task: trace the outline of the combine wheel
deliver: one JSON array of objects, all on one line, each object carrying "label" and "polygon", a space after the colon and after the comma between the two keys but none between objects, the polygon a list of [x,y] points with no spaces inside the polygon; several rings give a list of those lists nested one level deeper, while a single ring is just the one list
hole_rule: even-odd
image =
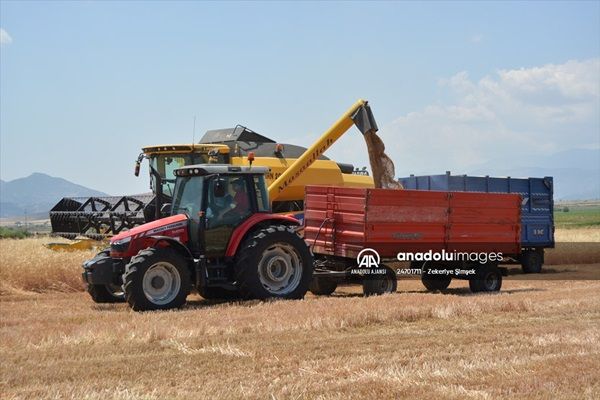
[{"label": "combine wheel", "polygon": [[385,294],[392,293],[396,292],[397,288],[397,276],[395,271],[388,267],[382,265],[382,268],[385,268],[386,273],[379,276],[368,277],[363,280],[363,293],[365,296],[380,295]]},{"label": "combine wheel", "polygon": [[174,250],[167,248],[149,248],[139,252],[126,267],[123,278],[124,284],[125,298],[133,310],[138,311],[172,309],[184,305],[190,288],[190,274],[186,260]]},{"label": "combine wheel", "polygon": [[238,250],[235,268],[236,280],[242,297],[259,299],[274,298],[299,299],[303,298],[308,289],[312,277],[313,261],[309,248],[301,237],[290,227],[283,225],[274,225],[261,229],[250,235]]}]

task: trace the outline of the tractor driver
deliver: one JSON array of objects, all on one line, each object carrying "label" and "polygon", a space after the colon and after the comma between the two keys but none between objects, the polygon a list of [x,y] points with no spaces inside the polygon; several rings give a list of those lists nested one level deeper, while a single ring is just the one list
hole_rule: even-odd
[{"label": "tractor driver", "polygon": [[213,197],[211,198],[209,207],[207,209],[207,217],[213,220],[211,225],[215,224],[218,225],[235,223],[249,214],[250,210],[250,204],[248,194],[245,189],[245,183],[243,178],[239,178],[229,181],[229,186],[233,191],[235,193],[233,197],[228,193],[223,198]]},{"label": "tractor driver", "polygon": [[245,182],[241,177],[232,181],[232,187],[235,193],[232,204],[232,209],[228,212],[234,215],[239,218],[243,217],[249,212],[250,206],[249,201],[248,194],[245,189]]}]

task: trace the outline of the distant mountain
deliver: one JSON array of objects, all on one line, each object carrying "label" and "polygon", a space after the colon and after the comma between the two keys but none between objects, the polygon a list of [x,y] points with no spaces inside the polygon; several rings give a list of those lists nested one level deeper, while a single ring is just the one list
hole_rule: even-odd
[{"label": "distant mountain", "polygon": [[537,177],[552,176],[554,180],[554,193],[555,200],[571,200],[600,199],[600,149],[572,149],[559,152],[548,156],[524,158],[509,160],[492,160],[469,171],[468,174],[498,176],[525,177]]},{"label": "distant mountain", "polygon": [[[493,159],[465,170],[451,170],[452,175],[459,175],[463,174],[481,176],[505,177],[509,176],[515,178],[552,176],[554,183],[554,200],[595,200],[600,199],[600,149],[571,149],[545,156],[531,155],[516,155],[510,158]],[[447,171],[428,171],[414,175],[443,174]]]},{"label": "distant mountain", "polygon": [[50,209],[63,197],[75,197],[106,196],[108,194],[73,183],[61,178],[54,177],[41,173],[33,173],[30,176],[9,181],[0,180],[0,217],[31,216],[37,214],[47,214]]}]

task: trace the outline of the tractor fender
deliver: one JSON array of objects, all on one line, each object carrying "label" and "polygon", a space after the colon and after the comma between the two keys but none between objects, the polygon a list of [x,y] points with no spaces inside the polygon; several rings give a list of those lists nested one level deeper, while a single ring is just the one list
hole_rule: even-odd
[{"label": "tractor fender", "polygon": [[246,220],[235,229],[232,234],[225,253],[225,257],[235,257],[237,251],[240,244],[247,235],[250,232],[254,231],[257,226],[265,225],[265,223],[276,223],[284,225],[296,226],[300,226],[300,221],[290,216],[278,214],[262,213],[256,213]]},{"label": "tractor fender", "polygon": [[158,245],[162,243],[172,247],[179,252],[185,257],[193,261],[193,257],[189,249],[182,243],[178,240],[172,237],[166,236],[150,236],[145,239],[148,239],[147,243],[147,247],[163,247]]}]

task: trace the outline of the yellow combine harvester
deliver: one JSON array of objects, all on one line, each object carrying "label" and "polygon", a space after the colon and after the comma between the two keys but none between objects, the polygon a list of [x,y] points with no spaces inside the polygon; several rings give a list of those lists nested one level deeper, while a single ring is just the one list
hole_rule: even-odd
[{"label": "yellow combine harvester", "polygon": [[[103,239],[135,226],[160,218],[168,205],[173,194],[175,177],[174,170],[186,165],[209,163],[243,166],[251,165],[268,167],[271,171],[266,175],[273,212],[303,212],[304,187],[308,184],[318,184],[351,187],[373,187],[373,180],[364,170],[356,170],[353,165],[335,162],[322,154],[352,126],[354,116],[365,119],[373,118],[366,101],[359,100],[327,131],[308,149],[297,145],[280,143],[239,125],[234,128],[207,131],[198,144],[172,144],[144,147],[136,162],[135,175],[139,175],[140,165],[145,158],[149,161],[151,193],[142,195],[80,198],[63,198],[50,212],[52,234],[72,239],[79,237]],[[293,174],[282,174],[299,159],[304,159],[296,166]]]}]

